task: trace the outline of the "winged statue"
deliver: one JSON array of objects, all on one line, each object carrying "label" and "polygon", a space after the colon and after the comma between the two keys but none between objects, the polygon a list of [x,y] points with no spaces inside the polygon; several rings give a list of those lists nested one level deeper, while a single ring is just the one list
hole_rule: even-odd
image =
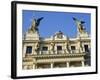
[{"label": "winged statue", "polygon": [[27,31],[30,32],[34,32],[32,33],[39,32],[38,25],[39,27],[41,20],[45,17],[40,17],[42,18],[34,19],[33,18],[32,24],[29,30]]}]

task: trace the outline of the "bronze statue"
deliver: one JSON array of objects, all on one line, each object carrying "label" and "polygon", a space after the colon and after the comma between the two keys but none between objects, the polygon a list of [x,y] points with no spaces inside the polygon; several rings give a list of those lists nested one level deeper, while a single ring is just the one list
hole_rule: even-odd
[{"label": "bronze statue", "polygon": [[33,19],[31,27],[28,32],[33,32],[34,33],[39,31],[38,28],[39,24],[40,26],[40,22],[43,18],[42,16],[41,18],[35,19]]},{"label": "bronze statue", "polygon": [[81,33],[85,33],[85,29],[83,25],[85,22],[83,21],[81,21],[75,18],[72,19],[75,21],[78,28],[78,32]]}]

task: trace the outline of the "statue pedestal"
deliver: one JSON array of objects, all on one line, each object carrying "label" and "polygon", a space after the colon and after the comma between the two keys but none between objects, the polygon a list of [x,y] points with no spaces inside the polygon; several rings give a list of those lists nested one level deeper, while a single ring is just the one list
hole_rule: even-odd
[{"label": "statue pedestal", "polygon": [[84,33],[82,33],[78,34],[78,37],[84,38],[89,37],[88,33],[86,32]]},{"label": "statue pedestal", "polygon": [[24,38],[26,39],[24,40],[39,40],[39,35],[36,31],[35,33],[31,33],[27,32]]}]

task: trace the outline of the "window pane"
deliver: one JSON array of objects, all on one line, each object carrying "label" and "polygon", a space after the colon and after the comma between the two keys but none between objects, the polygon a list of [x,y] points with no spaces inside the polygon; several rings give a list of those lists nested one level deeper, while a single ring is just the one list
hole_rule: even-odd
[{"label": "window pane", "polygon": [[42,47],[42,49],[43,51],[47,51],[48,49],[48,47]]},{"label": "window pane", "polygon": [[85,52],[89,52],[89,50],[88,45],[84,45]]},{"label": "window pane", "polygon": [[32,53],[32,46],[27,46],[26,53]]},{"label": "window pane", "polygon": [[62,46],[57,46],[57,50],[62,50]]},{"label": "window pane", "polygon": [[71,46],[71,50],[75,50],[75,46]]}]

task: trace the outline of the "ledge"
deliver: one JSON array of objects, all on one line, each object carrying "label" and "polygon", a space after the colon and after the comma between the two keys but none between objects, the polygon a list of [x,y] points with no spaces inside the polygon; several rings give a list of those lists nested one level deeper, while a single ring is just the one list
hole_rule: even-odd
[{"label": "ledge", "polygon": [[66,53],[67,54],[40,54],[36,55],[38,54],[32,55],[27,55],[26,58],[28,57],[35,58],[51,58],[56,57],[54,58],[63,57],[72,57],[85,56],[87,54],[85,53],[75,53],[71,54],[70,52],[70,54]]}]

